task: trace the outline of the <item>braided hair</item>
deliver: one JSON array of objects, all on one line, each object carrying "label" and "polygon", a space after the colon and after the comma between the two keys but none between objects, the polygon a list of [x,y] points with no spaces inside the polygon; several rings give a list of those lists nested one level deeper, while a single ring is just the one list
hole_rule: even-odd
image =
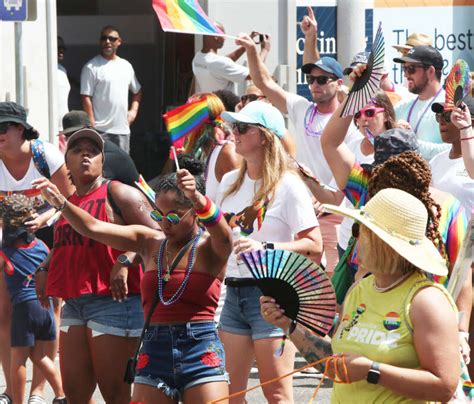
[{"label": "braided hair", "polygon": [[445,246],[438,229],[441,212],[441,207],[432,198],[429,188],[432,176],[430,168],[427,162],[417,153],[413,151],[408,151],[391,157],[384,163],[375,167],[369,181],[368,191],[369,197],[372,197],[379,191],[386,188],[396,188],[407,192],[419,199],[425,206],[428,212],[428,222],[426,231],[426,235],[437,247],[443,256],[447,258]]},{"label": "braided hair", "polygon": [[[193,206],[192,202],[186,198],[184,194],[179,188],[177,184],[177,178],[176,173],[169,173],[171,174],[164,175],[159,178],[156,184],[153,188],[157,196],[161,193],[172,192],[176,193],[176,204],[181,208],[189,208]],[[201,194],[205,195],[205,183],[203,177],[197,174],[195,177],[196,184],[196,188]]]}]

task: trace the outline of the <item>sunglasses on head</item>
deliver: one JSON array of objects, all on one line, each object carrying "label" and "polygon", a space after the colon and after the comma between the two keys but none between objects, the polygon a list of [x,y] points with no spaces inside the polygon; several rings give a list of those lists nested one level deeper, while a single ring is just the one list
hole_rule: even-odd
[{"label": "sunglasses on head", "polygon": [[306,75],[306,80],[308,84],[308,85],[312,85],[315,81],[318,85],[325,85],[329,82],[332,81],[336,80],[335,79],[331,77],[322,75],[323,76],[318,76]]},{"label": "sunglasses on head", "polygon": [[105,41],[109,40],[111,43],[115,43],[119,38],[120,37],[109,36],[111,35],[102,35],[100,38],[100,40],[105,42]]},{"label": "sunglasses on head", "polygon": [[245,134],[251,127],[261,127],[261,125],[256,124],[252,124],[241,122],[234,122],[232,125],[232,129],[235,133],[236,132],[241,135]]},{"label": "sunglasses on head", "polygon": [[412,65],[408,65],[404,64],[403,67],[403,71],[408,74],[414,74],[418,68],[422,68],[425,69],[428,67],[422,64]]},{"label": "sunglasses on head", "polygon": [[165,216],[158,210],[154,210],[150,212],[150,217],[154,220],[158,222],[162,222],[165,218],[172,225],[176,225],[180,223],[183,218],[194,208],[190,208],[187,212],[180,216],[176,213],[169,213]]},{"label": "sunglasses on head", "polygon": [[384,108],[374,107],[366,107],[368,108],[364,108],[355,113],[354,117],[356,120],[359,119],[363,116],[365,116],[367,118],[373,118],[376,114],[384,111]]},{"label": "sunglasses on head", "polygon": [[438,123],[442,122],[440,121],[442,120],[446,123],[450,123],[451,121],[451,112],[453,111],[444,111],[435,114],[435,118]]},{"label": "sunglasses on head", "polygon": [[241,96],[241,102],[244,103],[252,102],[261,99],[266,98],[266,96],[262,95],[252,94],[249,94]]},{"label": "sunglasses on head", "polygon": [[8,129],[12,124],[9,122],[4,122],[0,123],[0,134],[2,134],[6,133]]}]

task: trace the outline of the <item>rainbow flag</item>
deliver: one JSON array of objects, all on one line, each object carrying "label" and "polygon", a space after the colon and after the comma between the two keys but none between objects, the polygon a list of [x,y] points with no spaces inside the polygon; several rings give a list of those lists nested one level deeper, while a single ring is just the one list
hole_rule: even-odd
[{"label": "rainbow flag", "polygon": [[172,32],[176,32],[196,34],[201,34],[222,35],[223,33],[209,18],[202,9],[197,0],[152,0],[152,4],[162,27],[163,31]]},{"label": "rainbow flag", "polygon": [[155,203],[156,195],[152,188],[151,188],[142,176],[143,175],[139,175],[139,180],[135,182],[136,187],[143,192],[145,196],[146,196],[153,206],[155,206]]},{"label": "rainbow flag", "polygon": [[209,114],[207,100],[199,100],[194,102],[185,104],[168,112],[163,115],[167,130],[169,132],[172,143],[173,143],[196,130],[202,125],[209,120]]}]

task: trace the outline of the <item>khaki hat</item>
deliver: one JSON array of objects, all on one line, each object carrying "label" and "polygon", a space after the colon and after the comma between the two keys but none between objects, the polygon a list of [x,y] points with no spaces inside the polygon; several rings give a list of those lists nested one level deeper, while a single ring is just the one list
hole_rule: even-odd
[{"label": "khaki hat", "polygon": [[94,142],[99,148],[104,157],[104,141],[98,132],[93,129],[89,128],[83,128],[73,133],[68,139],[67,146],[65,153],[66,155],[70,149],[77,141],[81,139],[86,138]]},{"label": "khaki hat", "polygon": [[421,33],[412,33],[407,39],[405,45],[393,45],[392,47],[399,51],[400,52],[404,53],[410,49],[415,46],[425,45],[426,46],[432,46],[432,39],[429,35]]},{"label": "khaki hat", "polygon": [[423,203],[412,195],[399,189],[388,188],[380,191],[372,197],[362,209],[351,209],[334,205],[323,204],[322,208],[326,211],[348,217],[356,220],[368,228],[393,249],[401,256],[418,268],[428,273],[441,276],[448,275],[448,270],[445,261],[434,244],[426,236],[426,227],[428,220],[428,213]]}]

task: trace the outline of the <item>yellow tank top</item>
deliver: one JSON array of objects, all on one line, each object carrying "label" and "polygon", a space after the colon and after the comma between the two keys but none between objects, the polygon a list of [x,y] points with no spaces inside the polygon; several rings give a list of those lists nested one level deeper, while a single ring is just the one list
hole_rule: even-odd
[{"label": "yellow tank top", "polygon": [[[377,292],[374,287],[374,277],[370,276],[364,279],[347,295],[340,323],[332,340],[332,348],[334,353],[347,352],[357,353],[378,362],[406,368],[419,368],[420,366],[413,342],[412,334],[413,328],[409,314],[412,299],[417,292],[424,287],[431,286],[439,288],[447,297],[454,309],[454,303],[444,288],[429,280],[426,276],[419,272],[415,272],[395,288],[386,292]],[[379,385],[370,384],[365,380],[347,384],[334,384],[331,403],[428,403],[425,401],[417,401],[403,397]]]}]

